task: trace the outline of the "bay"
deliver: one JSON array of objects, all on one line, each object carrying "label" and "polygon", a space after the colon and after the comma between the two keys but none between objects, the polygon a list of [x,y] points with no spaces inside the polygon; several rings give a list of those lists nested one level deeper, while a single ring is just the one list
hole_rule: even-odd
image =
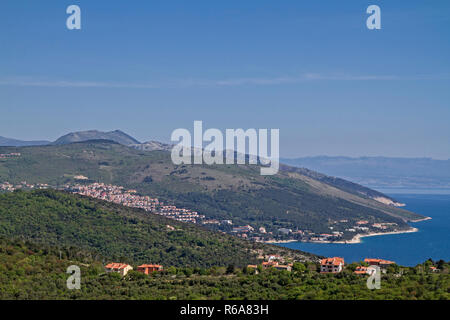
[{"label": "bay", "polygon": [[336,256],[343,257],[346,263],[354,262],[364,260],[364,258],[381,258],[394,261],[398,264],[406,266],[414,266],[430,258],[434,260],[450,260],[450,195],[446,194],[388,194],[398,201],[407,204],[404,208],[432,218],[433,219],[409,224],[420,231],[413,233],[396,234],[361,238],[362,242],[355,244],[329,244],[296,242],[277,244],[281,246],[313,253],[320,255],[329,257]]}]

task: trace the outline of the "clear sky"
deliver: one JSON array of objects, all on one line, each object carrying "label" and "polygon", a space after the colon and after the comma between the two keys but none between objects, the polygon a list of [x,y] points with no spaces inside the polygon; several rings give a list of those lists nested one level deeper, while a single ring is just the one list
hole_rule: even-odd
[{"label": "clear sky", "polygon": [[[33,0],[0,0],[0,135],[20,139],[55,139],[68,132],[91,129],[106,130],[120,129],[142,141],[151,140],[169,141],[171,132],[178,127],[192,129],[194,120],[203,120],[205,128],[280,128],[281,156],[288,157],[313,155],[388,156],[450,158],[450,1],[384,1],[214,0],[167,1]],[[82,12],[82,31],[66,29],[66,8],[72,4],[80,5]],[[373,3],[381,7],[381,30],[367,30],[365,9]]]}]

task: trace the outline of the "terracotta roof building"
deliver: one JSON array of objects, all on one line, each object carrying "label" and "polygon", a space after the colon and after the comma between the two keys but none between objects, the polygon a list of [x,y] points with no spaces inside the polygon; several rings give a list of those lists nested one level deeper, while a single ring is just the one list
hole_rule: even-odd
[{"label": "terracotta roof building", "polygon": [[124,263],[109,263],[109,264],[105,266],[105,271],[108,272],[114,272],[119,273],[123,276],[125,276],[129,271],[133,269],[132,266],[129,265]]},{"label": "terracotta roof building", "polygon": [[137,271],[148,275],[149,274],[155,271],[161,271],[163,270],[163,266],[162,265],[154,264],[144,264],[137,267]]},{"label": "terracotta roof building", "polygon": [[322,273],[338,273],[342,271],[343,269],[344,263],[344,259],[339,257],[334,257],[330,258],[326,258],[321,260],[321,264],[320,271]]},{"label": "terracotta roof building", "polygon": [[354,273],[357,274],[369,274],[369,275],[376,271],[374,267],[371,267],[359,266],[355,269]]},{"label": "terracotta roof building", "polygon": [[369,265],[373,265],[383,267],[381,268],[386,268],[390,265],[395,264],[395,262],[387,260],[381,259],[366,258],[365,260],[364,258],[364,262],[368,263]]}]

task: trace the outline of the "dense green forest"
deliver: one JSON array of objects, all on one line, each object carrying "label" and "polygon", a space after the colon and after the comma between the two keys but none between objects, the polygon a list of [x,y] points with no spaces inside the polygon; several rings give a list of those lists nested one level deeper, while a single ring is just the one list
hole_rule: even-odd
[{"label": "dense green forest", "polygon": [[370,224],[378,222],[387,222],[396,223],[399,229],[409,229],[405,220],[423,219],[421,215],[377,202],[372,197],[381,195],[358,185],[302,170],[283,166],[281,171],[275,176],[260,176],[259,166],[243,165],[173,165],[168,151],[142,151],[107,141],[91,141],[65,145],[14,148],[0,147],[0,152],[19,152],[22,156],[0,161],[0,181],[7,181],[14,184],[24,181],[31,183],[47,183],[53,186],[61,186],[67,183],[75,183],[74,176],[83,175],[92,181],[109,183],[135,189],[142,194],[157,197],[167,203],[196,211],[210,218],[231,219],[237,224],[252,224],[256,227],[265,227],[267,231],[277,232],[282,227],[294,229],[309,230],[315,233],[326,233],[334,220],[346,219],[349,223],[341,226],[346,238],[350,238],[354,235],[345,231],[359,220],[367,220]]},{"label": "dense green forest", "polygon": [[[63,250],[54,247],[38,245],[20,240],[15,241],[0,239],[0,299],[185,299],[414,299],[450,299],[450,285],[449,264],[442,261],[436,262],[428,261],[413,268],[393,266],[381,277],[381,290],[369,290],[366,286],[367,275],[356,275],[352,273],[357,264],[348,265],[342,273],[334,275],[325,275],[317,272],[317,263],[295,263],[292,272],[280,271],[274,269],[260,270],[259,274],[248,268],[222,267],[200,268],[169,267],[165,271],[148,276],[131,270],[128,275],[122,278],[119,274],[105,274],[101,262],[94,260],[90,252]],[[81,290],[67,290],[66,282],[69,276],[66,272],[67,267],[74,264],[81,267]],[[429,266],[436,265],[440,272],[431,272]]]},{"label": "dense green forest", "polygon": [[54,190],[39,190],[30,192],[17,191],[12,193],[0,194],[0,236],[11,239],[18,238],[56,247],[65,248],[74,247],[87,250],[98,256],[110,260],[117,260],[130,263],[159,263],[172,266],[199,267],[224,266],[231,264],[242,266],[259,262],[258,255],[262,253],[269,254],[280,254],[293,260],[306,261],[319,259],[314,255],[271,245],[247,241],[221,233],[215,233],[193,224],[182,223],[141,210]]}]

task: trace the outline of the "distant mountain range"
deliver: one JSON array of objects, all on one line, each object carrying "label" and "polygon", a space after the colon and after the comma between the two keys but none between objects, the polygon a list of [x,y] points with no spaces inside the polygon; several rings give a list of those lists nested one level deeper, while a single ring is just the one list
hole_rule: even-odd
[{"label": "distant mountain range", "polygon": [[50,141],[44,141],[46,140],[40,141],[25,141],[9,138],[4,137],[0,136],[0,146],[12,146],[17,147],[30,146],[45,145],[50,143]]},{"label": "distant mountain range", "polygon": [[357,158],[343,157],[318,156],[316,157],[307,157],[292,159],[281,159],[281,162],[298,167],[302,167],[321,172],[325,174],[353,181],[354,182],[372,188],[435,188],[450,189],[450,160],[437,160],[429,158],[401,158],[379,157],[361,157]]},{"label": "distant mountain range", "polygon": [[[326,180],[335,177],[340,178],[339,183],[348,180],[370,188],[439,188],[450,189],[450,160],[436,160],[429,158],[400,158],[378,157],[362,157],[358,158],[318,156],[292,159],[281,159],[281,163],[300,168],[307,168],[316,172],[321,172],[327,175]],[[15,139],[0,137],[0,146],[13,146],[18,147],[48,145],[60,145],[97,140],[107,140],[142,151],[171,151],[172,145],[155,141],[141,142],[120,130],[105,132],[94,130],[68,133],[53,142],[47,141],[23,141]]]},{"label": "distant mountain range", "polygon": [[96,130],[74,132],[64,135],[53,142],[44,140],[42,141],[25,141],[2,137],[0,135],[0,146],[23,147],[27,146],[50,145],[62,145],[80,142],[99,140],[108,140],[143,151],[152,151],[159,150],[170,151],[173,145],[163,143],[156,141],[150,141],[142,143],[136,139],[120,130],[116,130],[108,132],[104,132]]}]

